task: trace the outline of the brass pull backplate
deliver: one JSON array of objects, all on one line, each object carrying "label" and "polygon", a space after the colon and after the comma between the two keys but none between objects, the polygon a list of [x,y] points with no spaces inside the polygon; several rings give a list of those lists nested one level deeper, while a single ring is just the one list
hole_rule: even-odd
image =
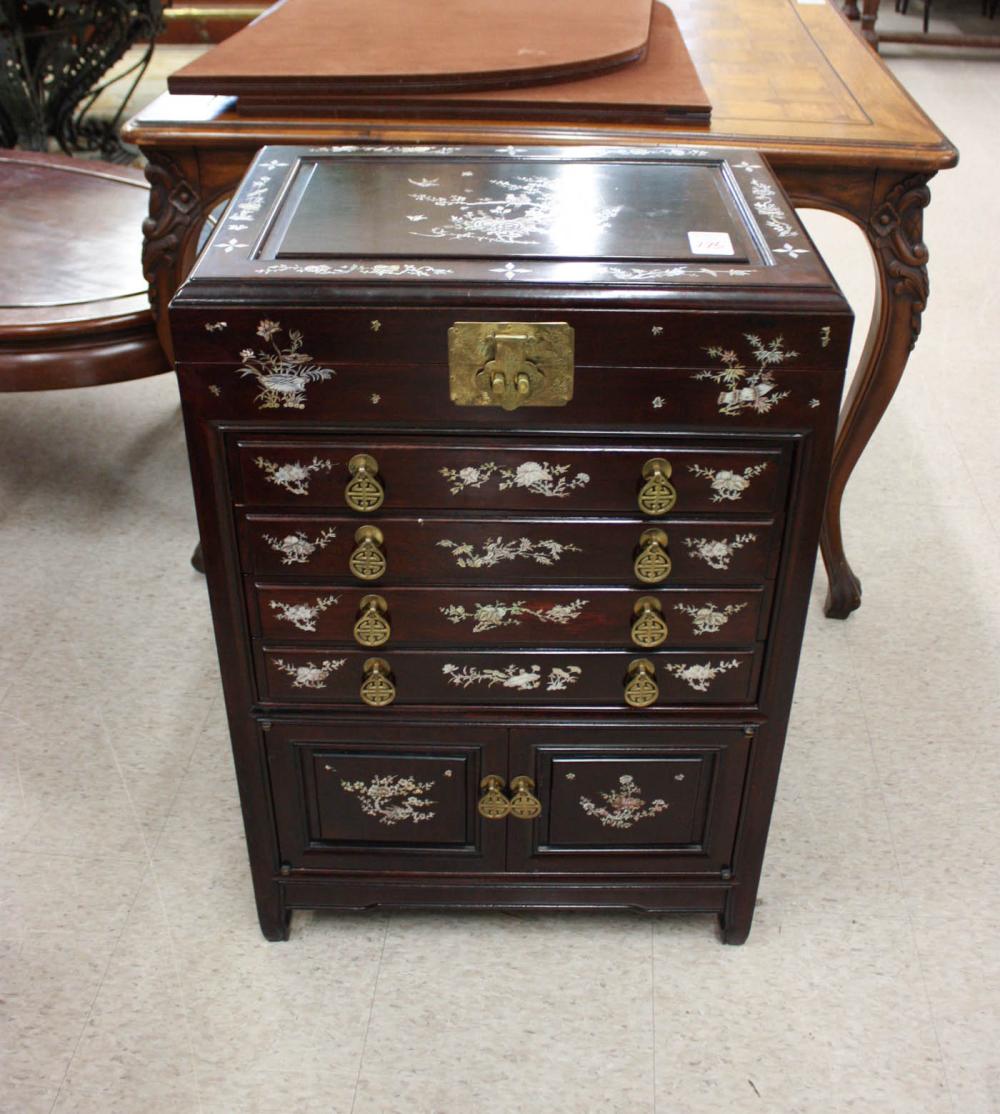
[{"label": "brass pull backplate", "polygon": [[525,406],[561,406],[572,400],[574,375],[574,329],[564,322],[456,322],[448,332],[450,398],[458,406],[498,406],[510,411]]},{"label": "brass pull backplate", "polygon": [[382,658],[369,658],[363,664],[364,677],[360,689],[360,695],[363,702],[367,705],[373,707],[384,707],[395,701],[396,691],[388,663]]},{"label": "brass pull backplate", "polygon": [[655,584],[667,579],[672,571],[672,561],[668,551],[668,536],[664,531],[654,528],[645,530],[640,536],[639,543],[640,548],[633,565],[636,578],[643,583]]},{"label": "brass pull backplate", "polygon": [[390,639],[391,627],[387,615],[388,606],[386,601],[381,595],[366,595],[361,599],[359,607],[361,612],[353,628],[353,636],[358,644],[367,648],[376,648],[382,646]]},{"label": "brass pull backplate", "polygon": [[654,596],[644,596],[635,602],[633,612],[635,616],[630,629],[631,638],[634,644],[644,649],[656,648],[665,642],[669,633],[668,625],[662,614],[661,603]]},{"label": "brass pull backplate", "polygon": [[669,481],[672,471],[672,467],[669,461],[663,458],[654,458],[646,461],[642,470],[643,483],[638,495],[638,505],[641,513],[654,517],[662,516],[672,510],[677,501],[677,491]]},{"label": "brass pull backplate", "polygon": [[377,580],[385,573],[387,566],[386,557],[381,549],[384,539],[382,533],[376,526],[361,526],[354,535],[356,546],[349,558],[349,569],[356,578],[367,581]]},{"label": "brass pull backplate", "polygon": [[535,786],[533,779],[527,776],[522,775],[512,778],[510,788],[514,791],[510,803],[510,812],[515,818],[525,820],[532,820],[538,817],[542,810],[541,802],[532,792]]},{"label": "brass pull backplate", "polygon": [[624,693],[626,702],[629,706],[636,708],[646,708],[658,700],[659,692],[655,677],[655,666],[647,659],[639,659],[629,663]]},{"label": "brass pull backplate", "polygon": [[363,513],[370,513],[380,508],[384,500],[384,489],[376,477],[378,470],[378,464],[372,456],[362,453],[354,456],[348,463],[348,469],[352,477],[345,486],[345,502],[350,509]]},{"label": "brass pull backplate", "polygon": [[480,782],[480,788],[485,791],[478,801],[477,807],[480,815],[489,820],[502,820],[511,812],[511,802],[501,791],[504,786],[504,780],[497,775],[488,775]]}]

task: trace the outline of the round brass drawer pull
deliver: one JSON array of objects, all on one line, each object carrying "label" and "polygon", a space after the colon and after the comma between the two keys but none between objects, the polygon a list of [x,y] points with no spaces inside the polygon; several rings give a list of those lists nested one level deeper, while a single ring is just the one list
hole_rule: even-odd
[{"label": "round brass drawer pull", "polygon": [[669,633],[668,625],[662,614],[662,607],[658,599],[652,596],[642,596],[634,605],[633,612],[635,616],[630,631],[632,642],[639,647],[647,649],[655,648],[661,645],[667,640]]},{"label": "round brass drawer pull", "polygon": [[650,528],[642,532],[639,541],[639,551],[634,560],[633,568],[637,579],[643,583],[652,584],[660,583],[668,578],[672,570],[672,562],[668,550],[668,535],[658,528]]},{"label": "round brass drawer pull", "polygon": [[373,707],[384,707],[394,702],[396,691],[388,663],[382,658],[369,658],[363,664],[364,677],[360,689],[360,695],[363,702],[367,705]]},{"label": "round brass drawer pull", "polygon": [[505,784],[504,780],[497,775],[488,775],[480,782],[480,788],[485,791],[478,801],[477,807],[480,815],[489,820],[502,820],[511,812],[511,802],[501,791]]},{"label": "round brass drawer pull", "polygon": [[352,457],[348,463],[348,469],[352,477],[345,487],[345,502],[350,509],[363,513],[370,513],[380,508],[384,500],[384,490],[380,482],[375,478],[378,472],[378,464],[374,457],[363,453]]},{"label": "round brass drawer pull", "polygon": [[673,509],[677,501],[677,491],[669,481],[672,472],[672,467],[669,461],[663,458],[653,458],[646,461],[642,470],[643,483],[638,495],[638,507],[643,514],[655,517],[662,516]]},{"label": "round brass drawer pull", "polygon": [[367,581],[377,580],[386,572],[387,560],[381,548],[384,541],[382,532],[375,526],[367,525],[359,528],[353,537],[357,544],[349,559],[349,569],[356,578]]},{"label": "round brass drawer pull", "polygon": [[629,663],[624,693],[626,703],[630,706],[636,708],[642,708],[650,706],[658,699],[659,691],[655,676],[655,667],[652,662],[647,659],[639,659]]},{"label": "round brass drawer pull", "polygon": [[383,596],[373,594],[364,596],[360,602],[360,614],[353,628],[353,635],[358,644],[364,647],[375,648],[382,646],[389,640],[391,633],[391,626],[387,617],[388,605]]},{"label": "round brass drawer pull", "polygon": [[510,801],[510,812],[515,818],[525,820],[532,820],[538,817],[542,810],[541,802],[532,792],[535,786],[534,780],[527,776],[522,775],[513,778],[509,786],[514,793]]}]

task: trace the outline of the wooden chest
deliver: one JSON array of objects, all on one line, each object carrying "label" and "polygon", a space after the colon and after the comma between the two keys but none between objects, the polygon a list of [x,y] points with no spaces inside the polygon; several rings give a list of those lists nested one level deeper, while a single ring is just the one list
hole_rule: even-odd
[{"label": "wooden chest", "polygon": [[750,927],[795,677],[852,320],[848,307],[762,160],[746,154],[683,148],[267,148],[257,157],[171,312],[206,566],[260,921],[268,939],[285,938],[293,908],[450,907],[620,907],[717,912],[726,942],[743,942]]}]

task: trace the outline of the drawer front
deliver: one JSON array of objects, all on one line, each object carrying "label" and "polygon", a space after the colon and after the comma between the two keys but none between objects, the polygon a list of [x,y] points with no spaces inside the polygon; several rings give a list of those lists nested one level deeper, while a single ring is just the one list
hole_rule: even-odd
[{"label": "drawer front", "polygon": [[[259,675],[262,701],[363,706],[362,688],[377,676],[365,663],[380,659],[393,690],[387,702],[399,705],[551,705],[558,704],[626,706],[625,692],[631,663],[642,658],[653,664],[658,695],[646,706],[750,703],[757,692],[760,650],[719,650],[715,652],[658,651],[646,654],[594,651],[584,654],[549,651],[511,651],[504,653],[436,651],[370,651],[274,646],[260,647]],[[385,684],[375,686],[384,694]]]},{"label": "drawer front", "polygon": [[[327,583],[307,586],[267,583],[249,586],[249,608],[255,632],[271,638],[332,642],[387,648],[409,644],[439,644],[478,647],[509,644],[524,646],[602,645],[628,649],[658,645],[698,648],[716,645],[746,645],[763,637],[763,589],[672,589],[656,591],[605,588],[474,590],[450,588],[341,588]],[[666,627],[660,643],[661,621]]]},{"label": "drawer front", "polygon": [[[644,548],[643,533],[650,528],[664,531],[671,568],[654,586],[759,582],[774,575],[780,546],[781,524],[773,519],[698,519],[670,516],[657,523],[618,519],[599,520],[378,517],[376,526],[383,538],[377,546],[385,568],[372,585],[429,582],[468,585],[534,583],[639,583],[634,567]],[[257,576],[293,575],[359,581],[350,568],[351,554],[358,548],[357,531],[362,528],[357,518],[247,514],[240,519],[240,541],[245,571]]]},{"label": "drawer front", "polygon": [[368,726],[275,725],[266,735],[281,858],[294,869],[386,869],[452,871],[502,870],[505,836],[500,826],[483,823],[477,811],[480,781],[487,774],[506,775],[506,731],[449,724],[447,729],[408,728],[405,732],[389,727],[375,732]]},{"label": "drawer front", "polygon": [[[373,512],[411,509],[580,512],[591,511],[670,518],[671,514],[731,511],[738,513],[770,513],[783,507],[788,474],[787,448],[728,451],[666,442],[639,448],[608,445],[574,448],[487,442],[463,445],[440,441],[303,439],[259,438],[238,439],[234,451],[242,501],[249,505],[316,506],[352,509],[347,487],[357,476],[350,463],[367,456],[369,480],[381,487],[383,502]],[[658,481],[655,477],[653,461],[661,461]],[[650,482],[669,493],[665,496],[650,486]]]},{"label": "drawer front", "polygon": [[508,869],[531,872],[682,872],[718,874],[731,863],[749,740],[739,725],[707,728],[556,728],[518,729],[511,731],[510,776],[526,775],[535,781],[534,793],[543,806],[537,820],[509,824]]}]

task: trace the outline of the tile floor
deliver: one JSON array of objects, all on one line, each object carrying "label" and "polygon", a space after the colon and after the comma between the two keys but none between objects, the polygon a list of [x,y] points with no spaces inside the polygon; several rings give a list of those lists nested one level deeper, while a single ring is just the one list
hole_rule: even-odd
[{"label": "tile floor", "polygon": [[[938,178],[928,219],[933,297],[910,369],[850,488],[845,513],[849,554],[865,585],[865,606],[845,624],[823,619],[818,575],[757,920],[744,948],[721,947],[708,917],[645,919],[627,915],[296,915],[292,943],[267,945],[256,928],[203,581],[186,564],[195,536],[175,387],[169,377],[78,392],[13,396],[0,399],[0,918],[0,1111],[10,1114],[321,1114],[456,1114],[470,1110],[687,1114],[759,1110],[768,1114],[988,1114],[999,1109],[1000,776],[1000,443],[993,414],[1000,300],[992,274],[1000,213],[1000,58],[893,50],[893,69],[962,149],[962,167]],[[872,283],[861,237],[833,217],[809,221],[852,300],[866,305]]]}]

